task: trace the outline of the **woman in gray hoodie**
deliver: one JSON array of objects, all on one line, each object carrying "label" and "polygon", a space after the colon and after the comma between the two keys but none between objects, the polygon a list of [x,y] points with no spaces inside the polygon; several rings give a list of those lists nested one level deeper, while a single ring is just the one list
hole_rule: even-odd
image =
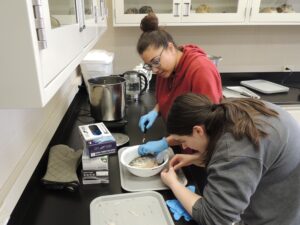
[{"label": "woman in gray hoodie", "polygon": [[[273,104],[253,99],[225,99],[219,104],[213,104],[206,96],[189,93],[178,97],[170,110],[167,121],[167,128],[172,137],[184,147],[188,147],[198,151],[193,155],[179,154],[175,155],[170,161],[169,168],[160,173],[164,183],[169,186],[182,205],[193,218],[197,222],[202,225],[220,224],[222,225],[238,223],[252,225],[300,225],[300,125],[288,112]],[[205,167],[207,172],[207,183],[201,196],[190,191],[178,181],[175,170],[192,164]]]}]

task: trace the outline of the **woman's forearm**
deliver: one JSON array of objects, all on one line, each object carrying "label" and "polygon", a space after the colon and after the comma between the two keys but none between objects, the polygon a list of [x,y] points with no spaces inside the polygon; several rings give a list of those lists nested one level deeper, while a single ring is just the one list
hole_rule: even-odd
[{"label": "woman's forearm", "polygon": [[189,214],[192,215],[192,210],[193,206],[198,199],[202,197],[201,196],[195,193],[194,193],[188,189],[182,184],[179,182],[177,182],[171,186],[170,187],[176,197]]},{"label": "woman's forearm", "polygon": [[159,113],[159,104],[158,103],[154,106],[153,110],[154,110]]}]

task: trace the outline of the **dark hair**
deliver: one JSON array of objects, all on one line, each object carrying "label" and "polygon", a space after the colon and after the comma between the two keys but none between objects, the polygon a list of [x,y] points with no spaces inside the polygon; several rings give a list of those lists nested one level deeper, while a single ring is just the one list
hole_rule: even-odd
[{"label": "dark hair", "polygon": [[246,136],[252,143],[257,150],[259,146],[259,138],[267,136],[267,133],[260,128],[266,123],[259,119],[259,115],[278,117],[278,113],[270,108],[267,108],[263,102],[252,98],[228,99],[223,99],[220,104],[213,104],[207,96],[189,93],[180,96],[176,98],[169,112],[167,120],[167,129],[170,134],[184,135],[188,135],[192,134],[194,125],[204,125],[205,131],[209,138],[209,142],[205,162],[208,163],[215,147],[217,141],[224,132],[231,132],[235,139],[239,140]]},{"label": "dark hair", "polygon": [[157,48],[161,46],[165,48],[167,47],[169,42],[173,43],[173,44],[177,49],[177,46],[174,41],[171,35],[167,32],[158,26],[158,19],[155,13],[150,13],[142,19],[140,25],[140,27],[143,32],[140,36],[137,45],[137,50],[139,54],[141,54],[151,45]]}]

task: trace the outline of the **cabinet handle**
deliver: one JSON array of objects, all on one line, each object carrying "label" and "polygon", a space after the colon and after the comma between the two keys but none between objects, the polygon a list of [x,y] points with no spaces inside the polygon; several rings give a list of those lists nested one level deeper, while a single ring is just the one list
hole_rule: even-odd
[{"label": "cabinet handle", "polygon": [[86,30],[86,25],[83,25],[79,27],[79,31],[82,32],[85,28]]},{"label": "cabinet handle", "polygon": [[84,5],[82,1],[83,0],[75,0],[76,5],[76,9],[77,19],[79,27],[79,32],[82,32],[84,28],[84,13],[83,15],[84,11]]},{"label": "cabinet handle", "polygon": [[183,16],[189,16],[190,12],[189,14],[190,8],[190,3],[184,3],[183,12]]},{"label": "cabinet handle", "polygon": [[95,5],[93,8],[94,14],[93,12],[95,21],[96,25],[98,22],[98,15],[99,17],[98,12],[98,7]]},{"label": "cabinet handle", "polygon": [[179,7],[180,3],[174,3],[173,14],[173,16],[178,17],[179,17]]},{"label": "cabinet handle", "polygon": [[85,20],[85,11],[84,0],[82,0],[82,6],[81,4],[82,14],[82,30],[86,29]]}]

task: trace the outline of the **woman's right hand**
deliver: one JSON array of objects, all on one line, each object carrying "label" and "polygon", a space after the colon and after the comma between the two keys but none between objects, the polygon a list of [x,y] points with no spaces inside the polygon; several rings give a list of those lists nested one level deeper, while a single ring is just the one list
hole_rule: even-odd
[{"label": "woman's right hand", "polygon": [[154,110],[153,110],[148,113],[142,116],[139,121],[139,126],[142,132],[146,132],[146,130],[147,130],[152,126],[156,119],[158,115],[158,112]]},{"label": "woman's right hand", "polygon": [[141,156],[149,154],[157,155],[160,152],[168,148],[169,147],[166,138],[162,138],[161,140],[155,141],[150,141],[146,143],[139,146],[138,148],[138,152]]},{"label": "woman's right hand", "polygon": [[179,183],[179,181],[176,173],[173,167],[169,167],[167,170],[165,167],[164,171],[163,169],[160,175],[162,180],[164,184],[171,188],[174,184]]},{"label": "woman's right hand", "polygon": [[174,170],[177,170],[183,167],[185,167],[191,165],[195,165],[200,167],[204,167],[204,164],[202,160],[201,159],[201,154],[197,153],[193,153],[195,154],[177,154],[170,160],[169,165],[170,167],[174,167]]}]

